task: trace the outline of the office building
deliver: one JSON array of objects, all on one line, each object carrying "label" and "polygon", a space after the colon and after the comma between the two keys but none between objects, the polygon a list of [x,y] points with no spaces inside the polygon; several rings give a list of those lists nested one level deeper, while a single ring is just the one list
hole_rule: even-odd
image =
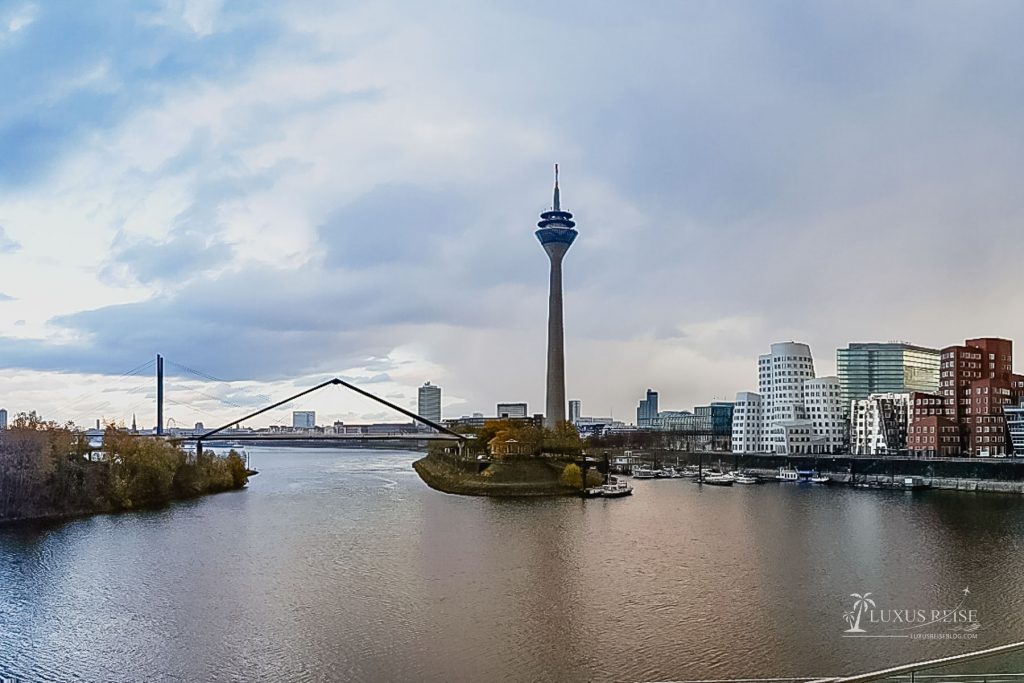
[{"label": "office building", "polygon": [[496,407],[496,414],[499,419],[520,418],[526,418],[528,414],[528,404],[524,402],[520,403],[498,403]]},{"label": "office building", "polygon": [[[915,404],[911,427],[910,449],[920,455],[1004,456],[1013,452],[1003,408],[1016,405],[1024,394],[1024,376],[1012,373],[1012,341],[998,338],[977,338],[964,341],[965,345],[945,347],[941,353],[939,390],[937,395],[922,398]],[[951,437],[944,443],[941,437],[954,434],[958,448],[952,453]]]},{"label": "office building", "polygon": [[1004,412],[1007,428],[1011,442],[1012,454],[1017,457],[1024,457],[1024,399],[1020,399],[1017,404],[1009,405],[1004,406]]},{"label": "office building", "polygon": [[442,391],[440,387],[432,384],[428,381],[423,385],[418,388],[417,414],[435,423],[440,423],[441,419],[441,395]]},{"label": "office building", "polygon": [[7,429],[8,423],[8,413],[6,409],[0,409],[0,430]]},{"label": "office building", "polygon": [[837,374],[841,387],[844,406],[849,409],[851,401],[867,399],[871,394],[920,392],[933,393],[938,390],[940,354],[939,350],[895,342],[887,343],[853,343],[836,351]]},{"label": "office building", "polygon": [[569,422],[575,425],[581,418],[581,400],[570,400],[568,404],[569,414]]},{"label": "office building", "polygon": [[851,401],[850,416],[850,453],[856,455],[897,455],[907,450],[911,411],[911,393],[872,393],[867,398]]},{"label": "office building", "polygon": [[637,419],[636,423],[638,427],[655,427],[659,413],[658,402],[658,393],[648,388],[646,394],[646,398],[640,401],[637,410]]},{"label": "office building", "polygon": [[316,427],[315,411],[293,411],[292,416],[292,425],[293,429],[312,429]]},{"label": "office building", "polygon": [[780,454],[814,454],[837,453],[845,451],[847,439],[840,384],[837,377],[816,378],[810,349],[806,344],[791,342],[771,344],[770,352],[758,358],[758,393],[739,392],[733,411],[731,448],[735,452],[768,452]]}]

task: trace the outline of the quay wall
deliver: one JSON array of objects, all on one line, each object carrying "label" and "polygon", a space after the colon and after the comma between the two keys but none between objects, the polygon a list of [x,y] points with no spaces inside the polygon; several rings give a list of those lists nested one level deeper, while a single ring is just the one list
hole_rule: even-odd
[{"label": "quay wall", "polygon": [[[728,452],[691,452],[651,449],[640,451],[635,449],[631,452],[645,462],[655,466],[696,465],[715,467],[720,464],[727,469],[746,469],[765,476],[775,475],[780,467],[791,467],[803,470],[817,470],[840,482],[887,481],[904,477],[920,477],[934,488],[974,491],[1024,493],[1024,459],[1002,458],[972,458],[940,459],[893,457],[852,456],[848,455],[792,456],[769,454],[736,454]],[[622,455],[623,449],[598,449],[588,454],[597,457]]]}]

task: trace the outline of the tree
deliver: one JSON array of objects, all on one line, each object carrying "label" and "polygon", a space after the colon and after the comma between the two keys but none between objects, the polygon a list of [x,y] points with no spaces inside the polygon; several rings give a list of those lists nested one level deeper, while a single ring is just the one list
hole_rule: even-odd
[{"label": "tree", "polygon": [[577,455],[582,452],[583,443],[576,428],[567,421],[561,421],[552,429],[544,429],[543,434],[543,452],[567,455]]},{"label": "tree", "polygon": [[570,488],[581,489],[583,484],[582,476],[582,472],[579,466],[574,463],[568,463],[564,468],[562,472],[561,479],[562,484]]}]

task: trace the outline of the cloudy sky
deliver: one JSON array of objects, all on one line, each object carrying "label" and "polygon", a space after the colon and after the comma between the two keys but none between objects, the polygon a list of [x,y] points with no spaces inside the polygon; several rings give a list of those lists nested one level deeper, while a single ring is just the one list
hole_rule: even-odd
[{"label": "cloudy sky", "polygon": [[[1024,5],[1017,2],[763,2],[361,2],[201,0],[0,3],[0,406],[88,424],[96,419],[153,421],[150,369],[130,373],[159,352],[169,359],[168,414],[179,424],[233,418],[240,409],[339,374],[412,408],[417,386],[427,379],[444,387],[445,416],[492,411],[498,400],[525,400],[538,412],[543,404],[547,261],[533,234],[536,215],[550,203],[551,164],[562,164],[563,205],[576,213],[580,234],[566,261],[567,393],[583,400],[585,414],[633,418],[636,401],[649,385],[661,391],[663,407],[680,409],[756,387],[755,358],[774,340],[809,342],[820,374],[833,372],[835,348],[850,341],[904,340],[940,347],[985,334],[1024,339],[1024,322],[1016,309],[1024,185]],[[334,393],[294,405],[348,421],[390,418],[367,400]],[[231,381],[205,382],[182,367]]]}]

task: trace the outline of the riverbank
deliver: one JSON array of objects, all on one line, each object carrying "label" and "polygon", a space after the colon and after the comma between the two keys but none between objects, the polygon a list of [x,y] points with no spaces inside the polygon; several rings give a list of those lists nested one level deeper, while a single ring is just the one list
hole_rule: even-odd
[{"label": "riverbank", "polygon": [[447,493],[462,495],[508,497],[561,496],[577,496],[581,494],[581,487],[567,485],[563,478],[564,470],[572,461],[554,456],[540,456],[495,462],[487,461],[459,460],[455,457],[432,453],[414,462],[413,467],[422,480],[431,488]]},{"label": "riverbank", "polygon": [[[727,468],[749,470],[760,475],[773,476],[783,467],[805,470],[816,470],[840,483],[883,481],[900,481],[906,477],[917,477],[934,488],[951,490],[1024,494],[1024,461],[1009,459],[981,459],[977,458],[935,459],[838,455],[808,456],[791,456],[768,454],[741,454],[726,452],[685,452],[665,450],[632,451],[643,462],[655,465],[691,465],[716,466],[720,463]],[[613,458],[623,454],[623,449],[599,449],[590,455]]]},{"label": "riverbank", "polygon": [[179,446],[163,440],[142,437],[110,428],[105,432],[103,451],[94,452],[80,435],[63,426],[43,422],[31,416],[20,416],[12,428],[0,432],[0,524],[55,520],[121,511],[158,508],[175,501],[242,488],[248,483],[248,472],[243,458],[233,451],[224,457],[207,454],[198,457],[184,452]]}]

